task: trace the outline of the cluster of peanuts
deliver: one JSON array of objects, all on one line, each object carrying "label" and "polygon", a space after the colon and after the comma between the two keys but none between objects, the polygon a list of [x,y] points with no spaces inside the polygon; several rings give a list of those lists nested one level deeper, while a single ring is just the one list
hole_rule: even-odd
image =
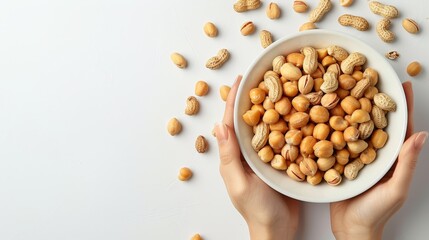
[{"label": "cluster of peanuts", "polygon": [[306,181],[314,186],[321,183],[323,178],[330,185],[337,185],[341,183],[343,176],[350,180],[355,179],[362,168],[376,159],[377,150],[384,147],[388,138],[388,134],[384,129],[388,126],[386,114],[390,111],[396,111],[396,104],[387,94],[380,92],[377,86],[379,76],[377,71],[371,68],[363,68],[367,58],[359,52],[349,53],[342,47],[333,45],[322,49],[316,49],[312,47],[304,47],[298,52],[278,56],[273,60],[272,69],[266,72],[258,86],[250,90],[249,97],[252,104],[251,108],[242,115],[244,122],[253,128],[252,146],[262,161],[268,163],[277,170],[286,171],[287,175],[297,181]]}]

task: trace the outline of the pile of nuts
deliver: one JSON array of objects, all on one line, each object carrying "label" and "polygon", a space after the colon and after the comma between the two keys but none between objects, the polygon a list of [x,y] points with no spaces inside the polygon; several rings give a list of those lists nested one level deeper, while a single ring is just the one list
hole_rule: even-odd
[{"label": "pile of nuts", "polygon": [[388,95],[379,91],[377,84],[379,80],[377,71],[368,67],[364,69],[366,58],[363,54],[357,52],[349,53],[340,46],[333,45],[319,50],[309,46],[285,56],[279,55],[272,61],[272,69],[267,71],[258,86],[250,90],[249,97],[253,105],[242,116],[245,123],[253,128],[254,135],[251,144],[261,160],[270,164],[273,168],[286,172],[288,176],[297,181],[306,181],[313,185],[317,185],[324,179],[330,185],[337,185],[341,183],[343,176],[350,180],[355,179],[362,168],[376,159],[377,150],[385,146],[389,134],[383,130],[387,125],[386,113],[396,110],[396,104]]}]

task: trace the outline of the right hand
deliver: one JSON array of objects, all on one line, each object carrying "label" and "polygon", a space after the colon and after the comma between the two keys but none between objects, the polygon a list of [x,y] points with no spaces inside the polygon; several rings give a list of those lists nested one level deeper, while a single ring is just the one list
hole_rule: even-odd
[{"label": "right hand", "polygon": [[364,193],[356,197],[343,201],[331,203],[331,227],[336,239],[381,239],[384,226],[391,216],[400,209],[407,197],[409,188],[419,155],[428,136],[428,132],[421,132],[413,134],[413,95],[411,82],[404,82],[403,87],[406,95],[408,108],[408,122],[406,140],[401,149],[396,166],[392,167],[393,173],[387,174],[384,179]]}]

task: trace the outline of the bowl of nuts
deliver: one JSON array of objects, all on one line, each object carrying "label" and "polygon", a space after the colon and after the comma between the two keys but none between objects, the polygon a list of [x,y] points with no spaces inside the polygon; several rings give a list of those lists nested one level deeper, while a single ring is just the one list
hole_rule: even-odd
[{"label": "bowl of nuts", "polygon": [[235,129],[243,156],[256,175],[271,187],[284,195],[307,202],[332,202],[344,200],[359,195],[377,183],[388,171],[396,160],[405,137],[407,122],[407,108],[405,95],[400,80],[392,67],[383,56],[367,44],[353,37],[341,33],[323,30],[312,30],[285,37],[275,42],[263,51],[247,70],[239,87],[235,101],[234,119]]}]

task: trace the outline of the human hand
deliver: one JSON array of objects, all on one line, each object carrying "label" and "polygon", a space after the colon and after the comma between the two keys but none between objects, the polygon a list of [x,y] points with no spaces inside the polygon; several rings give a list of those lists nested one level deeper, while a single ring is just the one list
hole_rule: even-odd
[{"label": "human hand", "polygon": [[421,132],[413,134],[413,94],[411,82],[404,82],[403,87],[406,95],[408,110],[408,122],[406,140],[402,147],[396,164],[386,176],[378,183],[368,191],[356,197],[343,201],[331,203],[330,207],[331,219],[331,227],[336,239],[381,239],[384,226],[388,220],[404,203],[408,195],[408,191],[420,152],[428,136],[428,132]]},{"label": "human hand", "polygon": [[235,97],[242,77],[238,76],[228,95],[223,121],[215,126],[215,133],[218,141],[220,160],[220,172],[225,184],[231,200],[235,207],[241,214],[248,224],[251,239],[293,239],[296,233],[298,227],[300,206],[299,202],[289,198],[277,192],[264,183],[251,169],[247,164],[243,158],[234,132],[233,115]]}]

